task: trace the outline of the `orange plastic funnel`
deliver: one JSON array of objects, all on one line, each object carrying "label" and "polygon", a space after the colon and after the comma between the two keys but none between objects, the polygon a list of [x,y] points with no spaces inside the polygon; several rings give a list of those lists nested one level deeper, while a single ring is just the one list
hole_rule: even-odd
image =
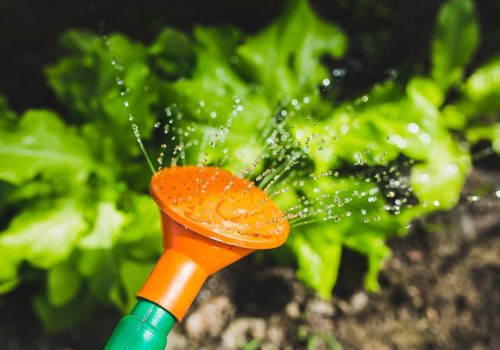
[{"label": "orange plastic funnel", "polygon": [[166,168],[152,177],[151,192],[161,210],[165,251],[138,296],[154,302],[172,313],[178,320],[182,319],[208,276],[258,249],[270,249],[282,245],[288,237],[289,225],[282,212],[263,191],[254,186],[252,182],[235,176],[229,172],[215,167],[203,167],[188,166]]}]

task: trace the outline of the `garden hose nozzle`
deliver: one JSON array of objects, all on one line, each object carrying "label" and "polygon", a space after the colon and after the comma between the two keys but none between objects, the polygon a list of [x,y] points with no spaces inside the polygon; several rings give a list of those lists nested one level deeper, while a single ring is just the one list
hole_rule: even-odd
[{"label": "garden hose nozzle", "polygon": [[215,167],[175,166],[161,171],[152,176],[151,193],[160,208],[163,230],[164,252],[142,288],[138,294],[139,302],[132,314],[122,318],[105,349],[164,349],[166,342],[166,337],[174,322],[183,318],[208,276],[258,249],[271,249],[281,245],[287,240],[289,229],[288,222],[283,214],[266,193],[255,186],[253,182],[235,176],[229,172]]}]

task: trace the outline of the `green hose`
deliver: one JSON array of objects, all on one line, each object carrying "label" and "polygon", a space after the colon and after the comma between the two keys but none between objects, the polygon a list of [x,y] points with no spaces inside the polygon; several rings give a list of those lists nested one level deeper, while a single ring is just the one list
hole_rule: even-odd
[{"label": "green hose", "polygon": [[161,307],[145,299],[140,299],[130,314],[122,318],[115,329],[104,349],[107,350],[164,350],[167,344],[167,337],[175,322],[175,318],[167,311]]}]

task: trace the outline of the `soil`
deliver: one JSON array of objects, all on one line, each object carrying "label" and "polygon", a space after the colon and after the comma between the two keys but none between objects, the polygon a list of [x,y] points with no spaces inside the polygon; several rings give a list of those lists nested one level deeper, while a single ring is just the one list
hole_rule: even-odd
[{"label": "soil", "polygon": [[[365,263],[361,256],[348,251],[344,254],[339,282],[330,301],[320,300],[313,292],[298,281],[292,268],[259,263],[254,259],[248,258],[218,273],[207,282],[185,320],[176,326],[170,335],[168,349],[345,349],[387,350],[396,349],[500,349],[500,215],[500,200],[491,192],[477,201],[464,201],[451,211],[435,214],[414,223],[409,234],[389,242],[394,252],[380,275],[381,290],[376,293],[366,293],[362,287],[362,273]],[[33,292],[23,289],[0,298],[0,348],[7,350],[30,349],[100,349],[120,317],[115,311],[105,310],[77,329],[66,333],[47,335],[42,332],[27,300]],[[496,188],[500,183],[500,170],[475,169],[471,174],[463,194],[465,199],[481,188]]]}]

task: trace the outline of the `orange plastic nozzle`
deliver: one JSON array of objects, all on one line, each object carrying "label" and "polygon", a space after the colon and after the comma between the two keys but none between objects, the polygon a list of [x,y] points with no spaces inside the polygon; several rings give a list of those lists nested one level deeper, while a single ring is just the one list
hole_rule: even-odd
[{"label": "orange plastic nozzle", "polygon": [[178,320],[182,319],[207,277],[230,264],[258,249],[270,249],[281,245],[286,241],[289,230],[288,222],[281,211],[264,192],[259,189],[250,181],[236,177],[227,171],[213,167],[201,167],[187,166],[167,168],[154,175],[151,184],[152,195],[161,209],[165,251],[138,296],[153,301],[172,313]]}]

